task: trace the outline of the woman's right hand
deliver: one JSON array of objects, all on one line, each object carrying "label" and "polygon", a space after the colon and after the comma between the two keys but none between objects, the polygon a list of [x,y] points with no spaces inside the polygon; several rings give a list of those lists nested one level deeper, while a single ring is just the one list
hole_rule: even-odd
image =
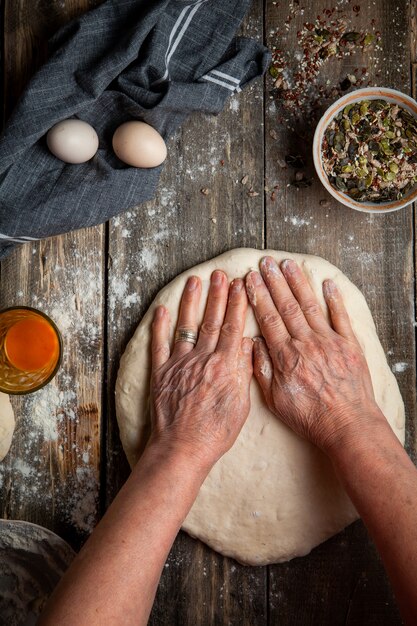
[{"label": "woman's right hand", "polygon": [[265,257],[261,262],[261,274],[254,271],[249,273],[246,279],[247,292],[263,336],[254,340],[254,372],[271,411],[298,434],[327,452],[345,436],[360,436],[374,420],[386,420],[376,404],[369,370],[361,349],[352,329],[341,295],[333,281],[328,280],[323,283],[323,292],[330,314],[331,326],[327,320],[304,274],[293,260],[285,260],[280,266],[270,257]]}]

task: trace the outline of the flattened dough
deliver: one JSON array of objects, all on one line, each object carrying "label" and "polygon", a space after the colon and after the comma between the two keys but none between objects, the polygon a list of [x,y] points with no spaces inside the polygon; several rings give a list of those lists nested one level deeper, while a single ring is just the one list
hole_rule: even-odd
[{"label": "flattened dough", "polygon": [[0,461],[2,461],[7,454],[10,448],[15,425],[14,413],[9,398],[7,394],[0,393]]},{"label": "flattened dough", "polygon": [[[253,379],[251,389],[251,409],[249,417],[234,446],[215,466],[204,483],[196,501],[183,526],[189,534],[200,539],[219,552],[246,564],[258,565],[284,561],[307,554],[316,546],[358,518],[358,514],[339,483],[327,458],[316,448],[296,435],[272,415],[265,404],[257,384]],[[284,252],[236,249],[191,269],[177,277],[159,293],[139,325],[122,358],[116,386],[116,408],[122,443],[131,467],[135,464],[146,441],[149,431],[148,399],[149,395],[151,323],[155,306],[163,304],[168,308],[174,323],[177,318],[180,299],[187,277],[193,274],[199,275],[204,283],[200,314],[202,318],[211,272],[216,269],[223,269],[230,279],[244,277],[250,269],[257,268],[262,257],[269,254],[279,262],[286,258],[293,258],[301,265],[324,309],[325,305],[322,294],[322,282],[327,278],[333,279],[341,289],[354,329],[369,365],[377,401],[400,441],[404,443],[404,407],[397,383],[387,363],[370,311],[362,294],[339,269],[319,257]],[[261,334],[251,310],[248,315],[245,334],[251,337]]]}]

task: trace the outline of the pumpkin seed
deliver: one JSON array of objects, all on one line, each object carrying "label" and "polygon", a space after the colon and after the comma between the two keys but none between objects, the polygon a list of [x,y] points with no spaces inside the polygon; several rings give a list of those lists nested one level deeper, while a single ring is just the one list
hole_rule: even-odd
[{"label": "pumpkin seed", "polygon": [[375,40],[376,36],[370,33],[367,33],[364,38],[363,40],[363,44],[364,46],[368,46],[372,44]]},{"label": "pumpkin seed", "polygon": [[343,192],[347,191],[347,187],[345,183],[342,178],[338,177],[336,177],[335,184],[336,184],[336,188],[340,191],[344,191]]},{"label": "pumpkin seed", "polygon": [[342,41],[343,40],[346,42],[352,42],[354,43],[360,40],[361,38],[361,34],[357,32],[352,31],[352,32],[345,33],[342,37]]},{"label": "pumpkin seed", "polygon": [[286,155],[285,157],[285,161],[289,167],[296,169],[303,169],[305,166],[305,162],[302,156],[300,155]]}]

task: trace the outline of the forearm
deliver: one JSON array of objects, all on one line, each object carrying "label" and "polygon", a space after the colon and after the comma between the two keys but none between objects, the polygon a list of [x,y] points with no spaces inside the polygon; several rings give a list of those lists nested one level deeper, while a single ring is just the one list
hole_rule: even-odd
[{"label": "forearm", "polygon": [[362,518],[379,551],[392,584],[402,615],[408,624],[417,624],[417,529],[416,519],[417,511],[417,471],[388,424],[377,420],[374,427],[364,435],[348,437],[345,441],[345,445],[338,445],[330,455],[336,470],[349,495]]},{"label": "forearm", "polygon": [[198,492],[206,472],[196,468],[189,459],[161,452],[154,447],[147,449],[108,511],[58,586],[41,619],[40,626],[85,626],[92,626],[110,623],[139,626],[147,624],[162,569],[173,542]]}]

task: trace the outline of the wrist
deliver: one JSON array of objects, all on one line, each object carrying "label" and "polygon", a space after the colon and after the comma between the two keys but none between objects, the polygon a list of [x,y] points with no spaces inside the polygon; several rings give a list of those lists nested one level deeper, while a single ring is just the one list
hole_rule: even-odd
[{"label": "wrist", "polygon": [[367,448],[373,444],[376,433],[389,437],[396,438],[387,420],[375,402],[369,406],[353,407],[345,410],[331,419],[335,426],[330,435],[325,437],[321,448],[330,458],[334,462],[346,454],[351,457],[352,453],[356,450],[360,451]]},{"label": "wrist", "polygon": [[204,481],[214,464],[195,453],[191,452],[183,446],[173,444],[164,439],[154,439],[151,437],[140,460],[137,465],[147,465],[154,471],[156,468],[160,469],[164,468],[171,473],[180,476],[181,480],[195,482],[201,485]]}]

